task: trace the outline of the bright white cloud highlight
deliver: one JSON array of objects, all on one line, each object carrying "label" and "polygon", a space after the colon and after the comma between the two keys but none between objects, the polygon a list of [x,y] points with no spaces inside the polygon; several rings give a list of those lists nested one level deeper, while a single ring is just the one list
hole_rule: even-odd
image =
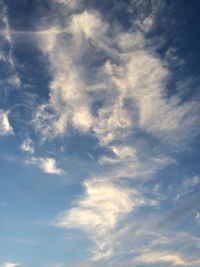
[{"label": "bright white cloud highlight", "polygon": [[32,164],[36,165],[44,172],[48,174],[55,175],[60,175],[64,173],[62,169],[57,167],[57,164],[55,159],[53,158],[38,158],[32,157],[31,159],[27,161],[28,164]]},{"label": "bright white cloud highlight", "polygon": [[13,267],[20,266],[20,263],[16,263],[8,262],[6,264],[5,262],[2,266],[1,264],[1,267]]},{"label": "bright white cloud highlight", "polygon": [[55,159],[51,158],[44,158],[46,159],[42,159],[41,162],[41,169],[45,172],[51,174],[62,174],[62,170],[56,166],[56,162]]},{"label": "bright white cloud highlight", "polygon": [[93,13],[86,11],[83,12],[83,13],[75,15],[73,15],[69,26],[69,30],[73,35],[74,37],[79,38],[84,37],[94,39],[96,39],[98,35],[99,35],[106,31],[106,24],[103,23],[99,14],[97,13]]},{"label": "bright white cloud highlight", "polygon": [[10,124],[8,116],[8,112],[7,112],[0,110],[0,136],[6,135],[13,134],[13,130],[11,125]]}]

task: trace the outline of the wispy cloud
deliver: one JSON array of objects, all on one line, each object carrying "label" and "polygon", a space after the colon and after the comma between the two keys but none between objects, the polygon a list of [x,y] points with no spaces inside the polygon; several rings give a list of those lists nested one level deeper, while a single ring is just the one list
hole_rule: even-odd
[{"label": "wispy cloud", "polygon": [[139,207],[145,205],[155,205],[156,203],[146,198],[138,191],[134,189],[129,189],[112,183],[105,180],[101,181],[98,177],[92,180],[89,180],[84,183],[85,191],[85,195],[80,200],[76,202],[75,207],[64,213],[59,216],[55,224],[60,227],[69,228],[79,228],[89,233],[96,246],[93,252],[93,260],[97,260],[108,257],[112,255],[112,232],[118,224],[120,220],[124,218],[129,213]]},{"label": "wispy cloud", "polygon": [[[0,38],[1,42],[0,47],[0,61],[4,62],[7,68],[8,66],[11,70],[11,75],[5,79],[4,78],[4,82],[9,84],[11,86],[17,88],[21,85],[21,83],[20,79],[16,70],[15,62],[13,52],[13,42],[10,27],[9,20],[9,16],[7,7],[3,0],[1,0],[0,3],[0,20],[3,27],[0,32]],[[4,49],[5,47],[4,43],[8,43],[7,44],[8,49]]]},{"label": "wispy cloud", "polygon": [[199,192],[200,190],[200,179],[199,175],[195,175],[191,177],[183,180],[183,183],[180,188],[180,192],[176,195],[175,200],[176,201],[178,201],[185,197],[192,195]]},{"label": "wispy cloud", "polygon": [[[62,25],[57,21],[45,27],[45,35],[37,35],[38,46],[47,58],[50,65],[49,69],[52,79],[50,85],[49,101],[45,104],[38,106],[33,121],[37,132],[45,140],[67,135],[71,128],[83,134],[96,137],[100,145],[110,152],[101,156],[98,162],[102,167],[101,174],[87,180],[84,184],[85,194],[77,201],[73,207],[58,217],[55,225],[66,228],[79,228],[88,233],[89,237],[94,241],[93,260],[112,257],[113,253],[113,246],[112,237],[121,221],[138,208],[145,205],[150,206],[158,206],[158,201],[145,196],[141,184],[148,179],[152,179],[159,171],[176,162],[172,157],[165,155],[165,151],[153,152],[146,155],[144,146],[137,145],[138,136],[135,134],[139,131],[148,144],[148,137],[153,138],[159,143],[165,143],[170,149],[175,148],[182,149],[181,145],[197,134],[196,124],[198,120],[198,107],[195,101],[183,102],[179,94],[167,95],[167,83],[171,78],[171,71],[166,59],[161,58],[154,47],[148,34],[154,26],[156,20],[155,9],[149,16],[138,17],[138,22],[131,27],[128,32],[119,27],[111,25],[98,11],[93,9],[72,11],[79,7],[79,1],[55,1],[66,6],[71,10],[62,21]],[[161,262],[184,264],[177,254],[152,254],[152,265],[158,257]],[[123,185],[124,180],[134,181],[134,179],[138,181],[138,185],[130,189]],[[40,168],[47,172],[47,162],[39,161]]]},{"label": "wispy cloud", "polygon": [[148,253],[141,256],[136,257],[133,262],[133,264],[153,264],[160,263],[160,264],[164,263],[171,264],[174,266],[187,266],[187,264],[184,260],[181,255],[175,253],[157,252],[158,253],[153,252],[152,253]]},{"label": "wispy cloud", "polygon": [[8,16],[8,12],[7,7],[4,2],[5,1],[1,1],[0,3],[1,7],[1,20],[4,26],[4,36],[3,36],[8,43],[9,45],[9,50],[8,54],[7,59],[10,64],[14,66],[12,51],[13,45],[11,36],[10,32],[10,28]]},{"label": "wispy cloud", "polygon": [[28,139],[25,139],[23,143],[20,145],[20,149],[24,152],[32,154],[34,154],[34,149],[33,142],[30,138],[26,138]]},{"label": "wispy cloud", "polygon": [[[35,120],[36,128],[42,129],[41,133],[47,132],[51,135],[64,134],[68,127],[72,126],[83,132],[93,132],[102,144],[108,144],[128,136],[131,129],[138,128],[155,136],[162,139],[172,145],[176,145],[187,138],[195,130],[198,119],[196,102],[190,102],[183,104],[179,95],[177,94],[170,97],[166,95],[167,82],[170,78],[170,70],[167,65],[152,48],[148,48],[145,33],[140,29],[133,29],[128,33],[118,30],[112,35],[109,23],[104,21],[99,12],[91,10],[73,14],[66,20],[65,33],[61,34],[62,30],[60,24],[52,27],[58,30],[58,34],[52,34],[52,28],[46,31],[50,33],[38,38],[41,49],[48,57],[51,65],[52,81],[50,87],[50,97],[49,108],[53,107],[55,116],[50,124],[46,126],[45,121],[52,118],[52,113],[40,116],[42,107],[38,107]],[[98,49],[103,53],[104,61],[100,64],[96,63],[95,67],[91,68],[97,57]],[[95,105],[98,101],[102,103],[100,109]],[[87,57],[87,65],[81,58]],[[63,44],[67,42],[67,49]],[[179,141],[175,138],[179,134]],[[93,76],[89,77],[92,70]],[[127,104],[128,99],[131,104]]]},{"label": "wispy cloud", "polygon": [[80,3],[84,1],[80,0],[54,0],[54,2],[59,4],[63,5],[72,10],[78,7],[80,6],[78,5],[82,4]]},{"label": "wispy cloud", "polygon": [[[199,189],[200,180],[198,174],[184,181],[176,198],[180,205],[173,207],[176,203],[162,194],[162,172],[170,166],[177,163],[174,147],[178,152],[185,148],[198,135],[199,107],[196,100],[185,101],[179,91],[174,89],[172,93],[168,92],[168,83],[173,80],[172,71],[168,62],[170,55],[161,57],[157,50],[160,40],[153,37],[153,30],[156,25],[156,10],[160,8],[161,3],[150,8],[143,0],[128,6],[129,14],[135,14],[128,30],[119,23],[116,18],[112,21],[95,8],[87,8],[86,1],[76,0],[53,0],[49,2],[56,15],[38,22],[37,30],[15,31],[10,30],[7,10],[4,5],[2,13],[4,28],[0,32],[1,37],[5,39],[9,48],[7,54],[0,51],[0,60],[8,63],[15,69],[12,36],[18,35],[25,36],[29,35],[34,36],[51,78],[49,82],[49,95],[37,104],[29,105],[33,98],[27,101],[33,116],[32,122],[35,132],[31,135],[27,134],[18,146],[27,157],[26,164],[38,167],[42,172],[52,175],[61,175],[65,173],[64,169],[60,168],[57,155],[57,145],[62,143],[62,152],[66,151],[64,145],[73,135],[75,146],[74,151],[79,149],[75,139],[86,135],[92,147],[98,151],[97,155],[87,152],[95,166],[88,167],[88,178],[81,177],[84,193],[75,200],[72,206],[59,214],[53,226],[67,229],[78,228],[85,232],[95,245],[91,248],[92,262],[81,266],[108,266],[153,265],[192,266],[192,261],[195,267],[198,261],[195,257],[191,258],[180,251],[180,241],[185,244],[188,239],[191,249],[200,242],[189,233],[183,237],[179,232],[172,235],[169,229],[171,225],[184,219],[186,214],[192,214],[199,222],[199,214],[197,210],[199,199],[196,193]],[[9,120],[9,113],[1,109],[0,114],[0,136],[12,134],[13,130]],[[48,146],[54,142],[51,156],[35,156],[36,142],[26,136],[37,136],[37,146]],[[21,82],[16,76],[11,76],[14,85]],[[123,263],[116,258],[124,255],[128,256]],[[3,267],[13,267],[18,265],[6,262]],[[193,195],[190,201],[183,201],[188,195]],[[161,215],[162,203],[167,211]],[[75,167],[79,169],[78,160]],[[65,266],[59,263],[54,266]],[[166,209],[173,206],[170,211]]]}]

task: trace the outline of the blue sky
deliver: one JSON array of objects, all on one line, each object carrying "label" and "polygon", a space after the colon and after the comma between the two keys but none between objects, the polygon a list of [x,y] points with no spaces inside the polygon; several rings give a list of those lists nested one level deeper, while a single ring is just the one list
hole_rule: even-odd
[{"label": "blue sky", "polygon": [[130,266],[143,267],[189,266],[196,267],[200,266],[200,211],[199,116],[200,22],[198,1],[118,0],[0,0],[0,178],[0,267],[126,267]]}]

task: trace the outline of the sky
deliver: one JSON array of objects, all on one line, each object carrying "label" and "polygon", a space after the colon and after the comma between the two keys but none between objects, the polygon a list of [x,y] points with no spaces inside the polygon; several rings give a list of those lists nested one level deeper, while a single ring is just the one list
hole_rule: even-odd
[{"label": "sky", "polygon": [[195,0],[12,0],[0,0],[0,267],[170,267],[175,266],[200,267],[200,144],[199,140],[200,128],[200,27],[200,2]]}]

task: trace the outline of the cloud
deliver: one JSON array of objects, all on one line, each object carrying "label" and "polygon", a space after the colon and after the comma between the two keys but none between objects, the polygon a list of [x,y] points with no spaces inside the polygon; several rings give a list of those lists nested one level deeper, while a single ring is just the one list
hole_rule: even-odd
[{"label": "cloud", "polygon": [[64,5],[71,10],[73,10],[77,8],[81,4],[82,0],[54,0],[55,3],[62,4]]},{"label": "cloud", "polygon": [[97,178],[95,179],[89,180],[84,183],[85,191],[85,195],[80,200],[76,202],[75,206],[65,213],[62,213],[58,218],[55,224],[57,226],[65,228],[79,228],[88,233],[94,242],[96,247],[93,252],[93,260],[97,260],[108,257],[112,255],[112,240],[111,235],[113,231],[118,224],[126,215],[134,210],[138,207],[145,205],[152,205],[152,202],[144,197],[138,190],[130,189]]},{"label": "cloud", "polygon": [[[180,206],[172,206],[176,204],[168,197],[163,197],[162,193],[167,194],[166,181],[162,181],[162,175],[168,175],[168,166],[179,162],[174,159],[174,146],[179,150],[184,149],[199,131],[197,126],[199,121],[198,115],[199,109],[196,100],[187,101],[175,86],[172,91],[169,84],[174,78],[169,62],[170,52],[166,57],[157,53],[160,42],[151,31],[155,26],[157,4],[143,1],[130,1],[130,5],[121,1],[110,1],[108,5],[117,10],[124,4],[133,18],[129,25],[122,25],[125,21],[121,12],[121,21],[109,10],[101,13],[92,7],[99,1],[85,1],[90,8],[85,8],[82,0],[51,0],[48,5],[53,12],[53,16],[44,16],[41,21],[30,19],[38,22],[38,31],[17,32],[10,29],[7,8],[0,11],[4,27],[0,34],[9,49],[5,51],[0,49],[0,60],[15,70],[15,62],[13,54],[13,35],[18,34],[34,37],[40,50],[43,54],[40,60],[46,65],[44,69],[49,71],[46,77],[52,77],[48,80],[49,94],[47,98],[42,98],[35,109],[35,99],[28,94],[26,105],[33,113],[33,125],[35,132],[30,136],[34,136],[44,148],[52,148],[50,156],[33,156],[35,142],[26,136],[19,148],[27,154],[27,163],[36,166],[45,173],[53,175],[60,175],[64,174],[57,161],[55,146],[62,145],[62,154],[73,137],[69,147],[72,154],[85,152],[93,160],[84,159],[85,167],[79,165],[79,159],[73,163],[79,176],[87,168],[88,178],[82,177],[84,193],[64,212],[60,212],[54,224],[57,227],[69,229],[75,228],[84,231],[93,242],[90,252],[95,263],[83,264],[87,266],[107,266],[158,265],[198,265],[198,260],[190,255],[184,246],[189,246],[191,251],[200,244],[198,239],[188,231],[187,235],[181,236],[180,231],[172,231],[170,225],[179,224],[192,214],[194,219],[199,223],[198,198],[200,180],[198,174],[184,181],[177,197]],[[2,110],[0,114],[0,136],[12,134],[13,130],[9,120],[9,113]],[[9,84],[19,86],[20,80],[14,70],[14,75],[7,78]],[[81,151],[75,139],[79,137],[88,151]],[[17,266],[11,263],[2,267]],[[84,144],[85,135],[89,143]]]},{"label": "cloud", "polygon": [[73,117],[73,123],[76,128],[83,132],[86,131],[86,132],[91,128],[93,124],[93,120],[94,120],[92,116],[88,110],[87,108],[82,108],[76,112],[75,113]]},{"label": "cloud", "polygon": [[16,263],[8,262],[6,264],[5,262],[2,266],[1,264],[1,267],[13,267],[20,266],[20,263]]},{"label": "cloud", "polygon": [[61,112],[55,109],[49,104],[44,104],[37,107],[33,122],[35,126],[36,131],[40,133],[42,136],[43,140],[55,138],[56,136],[60,136],[64,135],[67,127],[67,117],[68,117],[66,112]]},{"label": "cloud", "polygon": [[[156,54],[153,48],[148,46],[150,42],[141,26],[153,25],[155,8],[148,17],[143,16],[140,27],[133,26],[128,32],[109,24],[97,10],[91,9],[68,15],[63,20],[62,28],[58,21],[42,30],[37,38],[39,47],[48,58],[50,65],[50,71],[52,75],[52,81],[50,85],[50,100],[47,104],[38,106],[35,116],[34,122],[36,130],[45,138],[53,138],[67,133],[69,127],[74,127],[84,133],[92,131],[102,144],[106,145],[116,140],[122,140],[134,129],[139,127],[144,131],[175,144],[178,142],[176,135],[182,140],[187,138],[197,121],[196,108],[196,103],[192,102],[183,105],[178,95],[166,97],[166,82],[170,77],[170,71],[165,61]],[[56,2],[73,8],[78,5],[80,1],[68,0],[57,0]],[[98,101],[102,102],[95,115],[92,109]],[[101,65],[98,61],[98,50],[102,55]],[[126,104],[128,98],[131,103],[133,110]],[[107,99],[100,99],[105,92]],[[11,32],[7,21],[7,33]],[[91,81],[89,74],[93,73]],[[77,110],[77,105],[80,105],[80,110]],[[60,9],[55,9],[58,14]],[[11,38],[10,34],[7,39]]]},{"label": "cloud", "polygon": [[21,144],[20,149],[24,152],[32,154],[34,154],[34,150],[33,141],[29,138],[25,139],[27,140],[23,140],[25,141]]},{"label": "cloud", "polygon": [[200,177],[199,175],[195,175],[190,178],[186,179],[183,181],[183,185],[184,189],[188,189],[192,187],[194,187],[200,185]]},{"label": "cloud", "polygon": [[57,174],[59,175],[63,173],[62,169],[61,169],[56,166],[56,162],[55,159],[51,158],[45,158],[41,160],[41,169],[45,172],[51,174]]},{"label": "cloud", "polygon": [[14,133],[11,125],[10,124],[8,116],[8,112],[6,112],[2,110],[0,110],[0,136],[12,134]]},{"label": "cloud", "polygon": [[126,52],[130,52],[131,51],[139,48],[143,48],[145,45],[145,40],[144,36],[142,32],[138,31],[139,32],[135,32],[134,34],[130,32],[131,33],[127,32],[121,33],[118,37],[118,44],[121,49]]},{"label": "cloud", "polygon": [[[98,227],[100,232],[105,235],[106,230],[111,228],[115,226],[117,221],[117,217],[124,213],[129,212],[132,210],[131,192],[128,190],[124,190],[115,186],[114,185],[93,180],[92,182],[91,180],[84,183],[86,194],[84,198],[77,203],[78,207],[71,210],[66,218],[58,223],[61,226],[73,226],[81,224],[87,230]],[[122,197],[119,199],[120,191]],[[79,221],[79,216],[82,218]],[[92,221],[90,217],[93,217]]]},{"label": "cloud", "polygon": [[133,156],[129,157],[122,158],[118,157],[104,156],[100,158],[99,163],[106,166],[111,165],[112,167],[110,171],[106,174],[107,179],[121,179],[126,178],[143,182],[151,178],[151,179],[161,170],[172,164],[176,164],[176,161],[172,158],[162,155],[155,157],[151,156],[150,158],[142,156],[144,157],[135,156],[133,153]]},{"label": "cloud", "polygon": [[[49,33],[38,37],[39,47],[48,58],[51,65],[50,69],[52,76],[52,81],[50,85],[50,102],[45,106],[39,106],[34,121],[37,129],[44,135],[54,137],[67,131],[68,127],[73,127],[82,132],[93,132],[103,145],[108,145],[116,140],[122,140],[128,137],[135,128],[139,128],[143,131],[147,132],[169,144],[175,146],[188,139],[191,134],[196,135],[196,125],[198,121],[197,102],[182,103],[179,94],[167,96],[167,83],[171,74],[166,62],[155,53],[152,48],[147,48],[148,43],[143,32],[139,29],[126,33],[118,29],[113,36],[110,32],[111,27],[97,11],[92,10],[70,15],[63,30],[59,24],[53,26],[54,32],[52,34],[52,27],[44,31]],[[99,56],[97,51],[101,51],[104,59],[100,65],[97,60]],[[50,108],[54,114],[41,111]],[[99,109],[95,104],[99,102],[102,104]],[[87,59],[85,64],[83,57]],[[93,75],[89,76],[92,70]]]},{"label": "cloud", "polygon": [[[0,82],[6,84],[7,84],[12,87],[19,88],[21,84],[21,81],[16,70],[16,66],[14,57],[13,52],[13,42],[9,21],[9,16],[7,7],[3,0],[0,3],[0,20],[2,27],[0,31],[0,38],[1,42],[0,47],[0,60],[5,64],[2,64],[2,68],[3,70],[4,66],[7,71],[8,69],[6,77]],[[4,48],[7,47],[7,49]]]},{"label": "cloud", "polygon": [[89,129],[93,119],[90,113],[86,93],[85,95],[83,89],[85,85],[79,73],[79,68],[75,66],[73,61],[66,51],[66,48],[59,42],[59,38],[55,36],[48,35],[42,38],[42,43],[49,48],[48,54],[52,67],[55,71],[53,75],[55,75],[55,79],[51,83],[51,96],[49,105],[45,105],[39,106],[35,115],[34,124],[36,125],[36,129],[44,136],[51,138],[56,136],[65,134],[68,128],[69,124],[74,125],[76,128],[84,131]]},{"label": "cloud", "polygon": [[149,264],[164,263],[171,264],[174,266],[187,266],[187,264],[184,260],[181,255],[175,253],[157,252],[153,252],[151,253],[147,253],[141,256],[136,257],[133,262],[133,264]]},{"label": "cloud", "polygon": [[[170,76],[170,71],[163,60],[152,50],[146,47],[147,43],[144,32],[137,30],[131,30],[127,33],[119,29],[112,33],[112,28],[97,11],[85,11],[68,16],[63,26],[58,25],[49,27],[45,31],[50,33],[38,36],[38,44],[41,50],[47,57],[50,64],[50,72],[52,76],[50,86],[49,103],[39,106],[35,115],[34,123],[37,131],[45,138],[54,138],[59,135],[68,134],[68,129],[72,127],[82,133],[95,135],[101,145],[107,148],[112,153],[100,157],[99,163],[104,166],[112,165],[109,170],[104,171],[101,177],[89,179],[84,183],[85,195],[76,202],[75,206],[59,216],[54,225],[65,228],[79,228],[86,232],[96,245],[92,253],[94,260],[111,257],[113,253],[112,235],[121,221],[128,214],[143,205],[156,206],[158,201],[146,198],[141,191],[136,188],[130,191],[125,187],[115,183],[117,179],[118,183],[124,179],[137,179],[143,181],[151,177],[166,166],[175,162],[173,158],[163,155],[141,157],[143,151],[135,148],[133,144],[126,145],[126,141],[137,128],[152,135],[156,138],[168,138],[173,143],[174,133],[182,132],[190,119],[185,119],[192,109],[193,103],[181,106],[179,96],[168,98],[165,93],[166,83]],[[146,28],[151,25],[150,20],[145,22]]]},{"label": "cloud", "polygon": [[58,218],[56,225],[60,227],[69,228],[79,228],[85,231],[90,234],[92,239],[95,243],[96,247],[93,252],[93,259],[96,260],[110,256],[111,256],[112,252],[111,241],[109,236],[111,231],[113,230],[117,223],[119,218],[128,212],[132,211],[133,205],[131,198],[131,192],[128,190],[124,190],[115,186],[111,184],[102,183],[94,180],[95,181],[89,181],[84,184],[86,191],[85,196],[78,202],[77,202],[75,207],[70,210],[65,214],[61,214]]},{"label": "cloud", "polygon": [[[197,135],[198,109],[196,101],[184,101],[179,93],[168,93],[168,83],[173,77],[167,60],[156,52],[155,40],[151,40],[151,35],[148,34],[155,25],[155,8],[152,8],[152,12],[143,11],[140,17],[135,17],[135,21],[127,32],[117,24],[106,21],[104,16],[94,9],[78,10],[80,1],[57,0],[62,10],[56,9],[62,20],[48,22],[37,37],[38,46],[47,60],[51,79],[49,86],[49,97],[48,102],[38,105],[33,121],[36,132],[40,135],[43,141],[47,141],[70,134],[71,127],[80,134],[96,137],[100,146],[108,153],[102,153],[98,159],[98,175],[89,175],[93,177],[83,183],[85,194],[75,202],[73,207],[59,216],[54,225],[65,228],[76,228],[84,230],[95,244],[92,254],[94,260],[113,257],[113,238],[120,227],[119,224],[143,205],[159,207],[157,196],[160,202],[166,199],[154,194],[154,199],[147,198],[145,183],[156,177],[160,171],[171,164],[176,164],[176,160],[171,156],[166,155],[163,144],[167,147],[167,151],[173,151],[174,147],[180,149]],[[32,158],[32,163],[37,164],[44,172],[54,174],[61,174],[62,170],[57,168],[55,160],[51,158]],[[160,253],[156,251],[151,253],[151,264],[156,263],[156,259],[162,263],[171,264],[182,263],[178,254],[172,253]],[[145,262],[145,256],[141,257],[136,259]],[[129,189],[124,185],[130,183],[132,189]],[[137,178],[137,184],[132,185]],[[144,238],[148,238],[145,232]],[[155,232],[152,235],[157,237]]]},{"label": "cloud", "polygon": [[51,158],[38,158],[32,157],[31,159],[27,161],[27,164],[32,164],[36,165],[44,172],[48,174],[55,175],[60,175],[64,173],[62,169],[57,167],[57,164],[55,159]]},{"label": "cloud", "polygon": [[190,253],[191,250],[194,251],[200,247],[199,238],[189,231],[171,231],[166,227],[164,230],[155,223],[162,214],[163,210],[160,215],[151,209],[144,217],[141,213],[139,216],[131,217],[129,224],[127,224],[116,232],[113,243],[115,244],[115,259],[114,257],[108,262],[108,266],[179,266],[197,266],[198,256],[197,254]]},{"label": "cloud", "polygon": [[159,223],[160,226],[169,227],[179,225],[185,221],[187,219],[193,217],[193,214],[197,211],[195,211],[198,207],[199,200],[200,184],[200,180],[198,175],[195,175],[190,178],[184,179],[183,179],[182,183],[179,189],[179,193],[177,194],[173,200],[173,202],[175,205],[168,213]]},{"label": "cloud", "polygon": [[10,28],[8,14],[7,6],[4,3],[4,1],[1,1],[0,5],[1,7],[1,11],[0,16],[2,23],[4,27],[3,29],[4,31],[2,32],[1,30],[1,36],[3,33],[3,36],[7,42],[9,46],[9,51],[7,55],[6,59],[10,65],[14,65],[12,51],[12,40],[10,32]]},{"label": "cloud", "polygon": [[[100,15],[96,12],[86,12],[72,16],[69,24],[66,28],[66,32],[72,33],[72,38],[68,38],[68,50],[61,42],[62,37],[59,35],[51,34],[51,32],[40,38],[39,42],[44,53],[47,54],[52,65],[53,75],[53,80],[50,86],[51,90],[50,97],[50,104],[54,110],[56,115],[54,120],[58,117],[66,118],[64,125],[71,125],[81,131],[86,132],[93,130],[96,122],[91,111],[92,107],[92,100],[86,90],[88,86],[85,80],[82,72],[85,71],[80,64],[80,67],[75,63],[77,57],[81,56],[85,50],[84,47],[87,42],[91,40],[97,43],[101,38],[102,34],[106,31],[106,24],[102,23]],[[55,136],[60,133],[63,133],[68,127],[59,128],[56,123],[52,122],[52,115],[42,112],[43,106],[39,107],[34,120],[36,127],[43,135],[52,136],[52,133],[56,133]],[[50,126],[46,121],[51,121]],[[80,55],[76,53],[79,51]],[[91,22],[88,24],[88,20]],[[80,50],[79,47],[83,47]],[[114,122],[113,120],[112,127]]]},{"label": "cloud", "polygon": [[[114,115],[115,109],[121,121],[124,119],[125,124],[118,124],[119,120],[117,117],[113,122],[113,130],[115,124],[128,130],[129,127],[134,126],[133,122],[135,121],[135,125],[139,126],[141,129],[150,133],[157,137],[166,139],[166,136],[171,145],[175,140],[175,133],[179,133],[181,138],[186,138],[190,135],[187,130],[190,124],[190,128],[194,128],[198,119],[197,114],[197,104],[192,102],[184,104],[180,104],[181,100],[177,95],[173,95],[169,98],[165,97],[166,82],[169,78],[170,72],[165,66],[165,62],[163,62],[154,52],[144,49],[135,49],[122,55],[123,62],[120,66],[110,62],[105,65],[106,71],[110,76],[113,86],[117,87],[121,95],[116,101],[121,100],[121,104],[127,98],[132,99],[132,103],[135,104],[135,109],[129,111],[129,116],[125,114],[127,113],[125,104],[121,105],[121,110],[114,106],[110,114]],[[132,122],[128,119],[132,114]],[[108,125],[111,119],[107,117]],[[102,112],[106,112],[107,114],[106,109],[102,109]],[[102,116],[101,119],[106,120]],[[111,84],[108,85],[110,88]]]},{"label": "cloud", "polygon": [[180,188],[180,191],[176,196],[174,200],[177,201],[181,200],[190,196],[194,195],[200,191],[200,179],[199,175],[195,175],[190,178],[184,179],[182,184]]},{"label": "cloud", "polygon": [[196,212],[195,219],[197,224],[200,225],[200,212]]},{"label": "cloud", "polygon": [[113,153],[113,156],[104,156],[100,158],[99,163],[103,165],[106,164],[119,164],[125,162],[132,164],[136,163],[138,159],[137,156],[137,152],[134,148],[130,146],[125,146],[120,145],[116,146],[111,146],[110,148]]},{"label": "cloud", "polygon": [[58,263],[58,264],[51,266],[54,267],[63,267],[65,265],[62,263]]},{"label": "cloud", "polygon": [[[72,33],[74,38],[85,38],[95,40],[106,31],[107,27],[108,26],[104,23],[103,22],[100,15],[96,12],[91,12],[85,11],[81,13],[73,15],[70,23],[69,26],[68,30]],[[82,40],[78,40],[81,42],[82,42]]]}]

